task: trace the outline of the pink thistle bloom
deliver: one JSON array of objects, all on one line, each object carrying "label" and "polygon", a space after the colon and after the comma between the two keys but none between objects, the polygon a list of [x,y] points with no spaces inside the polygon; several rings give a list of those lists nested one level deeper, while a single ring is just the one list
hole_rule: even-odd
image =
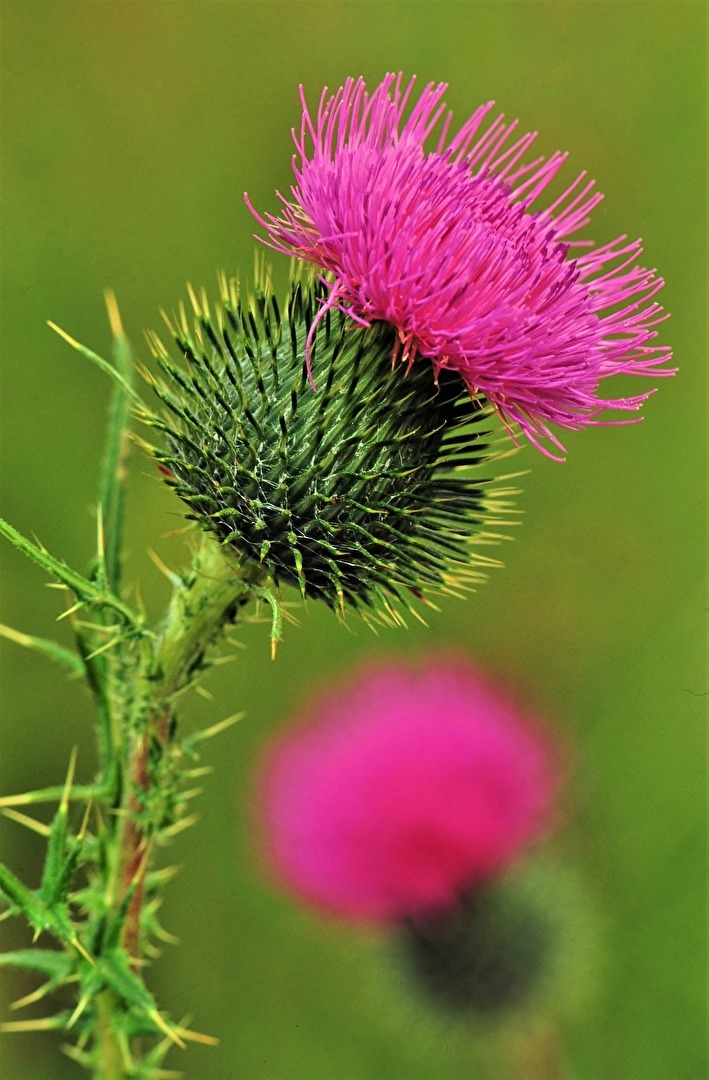
[{"label": "pink thistle bloom", "polygon": [[315,702],[304,726],[281,737],[266,761],[262,782],[266,842],[271,861],[289,886],[319,908],[354,919],[385,921],[455,907],[462,893],[502,872],[546,828],[558,782],[558,769],[547,740],[521,716],[511,701],[467,663],[444,661],[416,669],[400,666],[380,667]]},{"label": "pink thistle bloom", "polygon": [[[669,375],[670,348],[651,344],[664,314],[654,298],[664,284],[654,271],[637,266],[642,244],[622,236],[600,247],[571,237],[586,226],[601,197],[583,171],[546,209],[536,209],[537,202],[568,156],[559,152],[523,163],[536,133],[517,135],[517,120],[506,124],[502,115],[482,125],[495,103],[482,104],[452,138],[450,133],[451,114],[441,102],[447,84],[428,84],[405,118],[415,79],[402,86],[402,75],[389,74],[370,95],[363,80],[348,79],[331,97],[324,89],[315,118],[311,117],[301,86],[303,114],[299,133],[293,130],[295,183],[279,217],[250,210],[268,233],[267,246],[328,270],[329,297],[319,314],[336,305],[363,326],[382,319],[398,331],[393,353],[411,365],[418,355],[431,359],[436,373],[444,367],[458,371],[472,394],[487,397],[507,424],[516,422],[532,442],[550,456],[540,439],[565,450],[548,425],[576,429],[595,422],[602,410],[636,411],[653,391],[605,401],[596,395],[601,380],[617,374]],[[423,149],[438,128],[434,150]]]}]

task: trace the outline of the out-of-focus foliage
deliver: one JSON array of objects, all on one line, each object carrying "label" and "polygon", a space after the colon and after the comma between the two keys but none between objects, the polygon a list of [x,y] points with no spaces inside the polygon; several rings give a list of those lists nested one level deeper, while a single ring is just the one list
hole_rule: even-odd
[{"label": "out-of-focus foliage", "polygon": [[[682,370],[647,404],[642,425],[569,434],[565,466],[523,450],[513,464],[533,471],[523,480],[525,519],[503,554],[508,566],[467,602],[445,601],[426,629],[370,631],[353,620],[343,629],[323,606],[297,610],[301,628],[288,627],[275,666],[270,659],[268,620],[239,634],[250,650],[210,679],[216,701],[188,703],[196,722],[247,708],[249,717],[224,739],[201,801],[202,823],[183,839],[176,858],[187,868],[168,894],[163,920],[183,944],[166,952],[152,975],[157,994],[177,1017],[192,1008],[196,1026],[222,1037],[219,1049],[190,1049],[181,1063],[192,1080],[333,1080],[461,1080],[472,1073],[476,1050],[460,1032],[422,1025],[420,1011],[382,977],[375,943],[302,914],[263,884],[251,852],[248,781],[262,738],[287,719],[313,683],[345,670],[361,656],[451,646],[465,650],[568,727],[578,749],[570,805],[578,820],[565,839],[599,913],[606,945],[596,971],[596,994],[566,1034],[568,1056],[578,1077],[691,1080],[702,1072],[704,798],[703,727],[707,688],[699,632],[706,604],[701,588],[704,323],[702,116],[705,10],[699,3],[510,3],[84,2],[3,3],[3,515],[74,566],[90,559],[99,457],[110,390],[106,380],[45,328],[48,317],[101,353],[110,339],[101,293],[112,286],[137,352],[148,358],[141,331],[183,296],[185,279],[211,287],[218,270],[248,272],[253,260],[252,222],[241,198],[247,188],[258,207],[275,209],[274,189],[290,185],[290,126],[298,119],[297,83],[313,95],[351,74],[377,81],[392,68],[451,83],[448,101],[460,120],[488,97],[540,134],[539,151],[570,150],[568,173],[586,167],[607,196],[594,221],[593,239],[644,235],[647,259],[668,280],[663,300],[673,317],[663,330]],[[55,783],[68,747],[90,745],[90,704],[78,687],[40,657],[3,643],[2,787],[6,792]],[[167,564],[183,561],[182,509],[136,452],[128,508],[129,566],[147,606],[157,614],[168,590],[145,550],[151,546]],[[42,637],[63,604],[31,564],[4,549],[3,621]],[[0,1074],[14,1080],[74,1077],[76,1067],[57,1058],[54,1036],[0,1036]],[[30,885],[40,880],[39,844],[14,822],[2,821],[0,846]],[[32,986],[4,971],[3,1009]],[[24,948],[28,941],[7,923],[0,925],[3,948]],[[80,748],[76,779],[89,781],[95,762]]]}]

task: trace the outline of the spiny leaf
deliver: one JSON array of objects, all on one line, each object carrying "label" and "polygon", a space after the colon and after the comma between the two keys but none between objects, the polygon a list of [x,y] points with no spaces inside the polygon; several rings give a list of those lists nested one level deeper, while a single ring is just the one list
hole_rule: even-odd
[{"label": "spiny leaf", "polygon": [[104,525],[104,560],[108,585],[116,592],[120,592],[123,511],[126,480],[126,461],[128,453],[128,442],[126,436],[129,424],[130,397],[125,385],[131,388],[134,366],[129,342],[124,332],[114,294],[107,291],[106,300],[113,337],[113,358],[116,372],[123,378],[115,385],[111,402],[100,488],[100,517]]},{"label": "spiny leaf", "polygon": [[4,864],[0,863],[0,891],[18,909],[24,914],[34,929],[44,929],[44,921],[46,914],[45,906],[39,901],[33,891],[27,888]]},{"label": "spiny leaf", "polygon": [[37,948],[11,951],[4,953],[0,953],[0,966],[20,968],[41,973],[53,979],[65,979],[75,968],[75,958],[63,951],[41,949]]},{"label": "spiny leaf", "polygon": [[100,589],[92,582],[36,544],[21,534],[0,517],[0,534],[5,536],[13,545],[72,591],[80,602],[108,608],[116,612],[129,625],[135,629],[142,629],[141,620],[126,604],[109,591]]},{"label": "spiny leaf", "polygon": [[111,377],[116,382],[120,385],[124,393],[137,405],[142,406],[142,400],[125,376],[123,372],[112,365],[102,357],[78,342],[65,331],[48,319],[48,325],[70,345]]},{"label": "spiny leaf", "polygon": [[156,1030],[166,1035],[175,1043],[184,1049],[185,1044],[176,1030],[163,1019],[158,1010],[156,1002],[141,980],[130,969],[128,959],[123,951],[115,949],[100,958],[97,963],[97,970],[104,981],[127,1005],[137,1009],[150,1020]]},{"label": "spiny leaf", "polygon": [[[0,797],[0,808],[4,807],[33,805],[60,800],[64,797],[66,790],[66,785],[59,786],[55,785],[46,788],[19,794]],[[96,785],[73,785],[69,791],[68,796],[70,800],[89,800],[95,797],[99,799],[109,794],[111,789]]]},{"label": "spiny leaf", "polygon": [[69,796],[76,763],[76,747],[71,756],[63,793],[51,827],[40,887],[38,893],[39,898],[51,906],[57,899],[65,900],[68,887],[66,868],[67,862],[68,817]]},{"label": "spiny leaf", "polygon": [[3,624],[0,624],[0,635],[24,647],[44,654],[65,666],[72,674],[80,675],[85,673],[84,663],[79,656],[63,647],[56,642],[20,632]]},{"label": "spiny leaf", "polygon": [[17,910],[23,914],[37,936],[45,931],[50,933],[62,943],[70,945],[79,952],[92,965],[93,961],[78,938],[76,930],[72,923],[67,904],[60,904],[50,907],[34,892],[26,887],[7,867],[0,863],[0,892],[8,898]]}]

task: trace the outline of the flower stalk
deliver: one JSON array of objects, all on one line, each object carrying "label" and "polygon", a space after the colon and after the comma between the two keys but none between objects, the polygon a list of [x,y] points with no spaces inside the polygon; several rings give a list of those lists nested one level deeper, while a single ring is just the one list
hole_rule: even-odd
[{"label": "flower stalk", "polygon": [[172,747],[177,721],[174,698],[198,679],[205,666],[208,647],[215,645],[224,629],[236,621],[238,611],[257,595],[265,578],[262,568],[247,563],[238,568],[227,561],[215,542],[204,536],[189,572],[176,582],[163,625],[142,654],[136,680],[141,689],[135,707],[139,726],[132,732],[119,816],[122,822],[118,835],[116,855],[109,853],[109,861],[115,866],[117,887],[109,886],[109,904],[117,911],[129,895],[120,944],[136,964],[140,959],[140,914],[143,901],[145,877],[150,865],[151,845],[168,811],[175,779],[181,767],[181,751]]},{"label": "flower stalk", "polygon": [[125,1073],[123,1065],[123,1057],[113,1021],[113,1014],[115,1003],[113,993],[107,990],[98,995],[96,1003],[97,1015],[97,1039],[99,1051],[95,1073],[95,1080],[123,1080]]},{"label": "flower stalk", "polygon": [[568,1074],[562,1057],[558,1033],[552,1026],[547,1026],[522,1043],[517,1049],[514,1064],[514,1080],[565,1080]]}]

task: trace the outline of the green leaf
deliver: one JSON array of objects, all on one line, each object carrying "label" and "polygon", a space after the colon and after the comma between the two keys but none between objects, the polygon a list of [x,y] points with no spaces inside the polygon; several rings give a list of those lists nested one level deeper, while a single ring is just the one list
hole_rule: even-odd
[{"label": "green leaf", "polygon": [[135,1008],[151,1021],[157,1031],[167,1035],[171,1040],[184,1048],[184,1044],[173,1027],[166,1023],[160,1015],[155,1000],[138,976],[131,971],[128,959],[123,951],[115,948],[97,960],[97,969],[107,985],[129,1006]]},{"label": "green leaf", "polygon": [[130,398],[128,387],[132,390],[133,360],[130,345],[124,333],[114,294],[106,293],[106,299],[113,336],[113,358],[116,372],[122,377],[115,385],[111,401],[100,487],[100,511],[104,532],[104,546],[103,557],[107,582],[118,594],[120,590],[123,514],[126,479],[126,461],[128,453],[127,434],[129,428]]},{"label": "green leaf", "polygon": [[[66,788],[62,786],[53,786],[24,793],[0,797],[0,808],[32,805],[60,800],[64,795]],[[69,798],[73,800],[83,800],[100,799],[110,794],[111,788],[96,784],[94,785],[77,785],[72,787]]]},{"label": "green leaf", "polygon": [[42,653],[69,669],[73,674],[78,675],[85,673],[84,663],[80,657],[52,640],[41,638],[18,631],[0,623],[0,635],[23,647]]},{"label": "green leaf", "polygon": [[123,390],[134,403],[142,407],[143,403],[138,393],[134,389],[123,373],[102,357],[78,342],[49,319],[47,324],[70,345],[106,373],[120,385]]},{"label": "green leaf", "polygon": [[127,958],[124,952],[117,948],[109,951],[99,958],[97,965],[98,972],[103,978],[106,985],[113,989],[126,1004],[148,1013],[157,1007],[154,999],[140,978],[131,971]]},{"label": "green leaf", "polygon": [[138,616],[124,603],[109,591],[101,589],[95,584],[30,540],[22,535],[0,517],[0,535],[4,535],[15,547],[35,562],[73,592],[80,601],[113,610],[128,624],[137,629],[141,628],[141,622]]},{"label": "green leaf", "polygon": [[76,749],[72,754],[65,785],[60,803],[51,826],[40,887],[36,895],[50,907],[58,901],[66,900],[83,847],[83,836],[69,836],[68,825],[68,810],[76,757]]},{"label": "green leaf", "polygon": [[74,958],[63,951],[39,949],[40,948],[10,951],[0,955],[0,966],[20,968],[41,973],[57,980],[67,978],[74,966]]},{"label": "green leaf", "polygon": [[67,905],[63,904],[50,907],[34,892],[26,887],[4,864],[0,863],[0,893],[5,895],[16,909],[20,910],[37,935],[45,931],[49,932],[62,943],[70,945],[76,949],[93,965],[92,960],[78,939],[76,931],[70,919]]},{"label": "green leaf", "polygon": [[35,929],[41,924],[45,913],[45,907],[37,898],[32,890],[28,889],[4,864],[0,863],[0,893],[10,900],[15,907],[20,910]]}]

